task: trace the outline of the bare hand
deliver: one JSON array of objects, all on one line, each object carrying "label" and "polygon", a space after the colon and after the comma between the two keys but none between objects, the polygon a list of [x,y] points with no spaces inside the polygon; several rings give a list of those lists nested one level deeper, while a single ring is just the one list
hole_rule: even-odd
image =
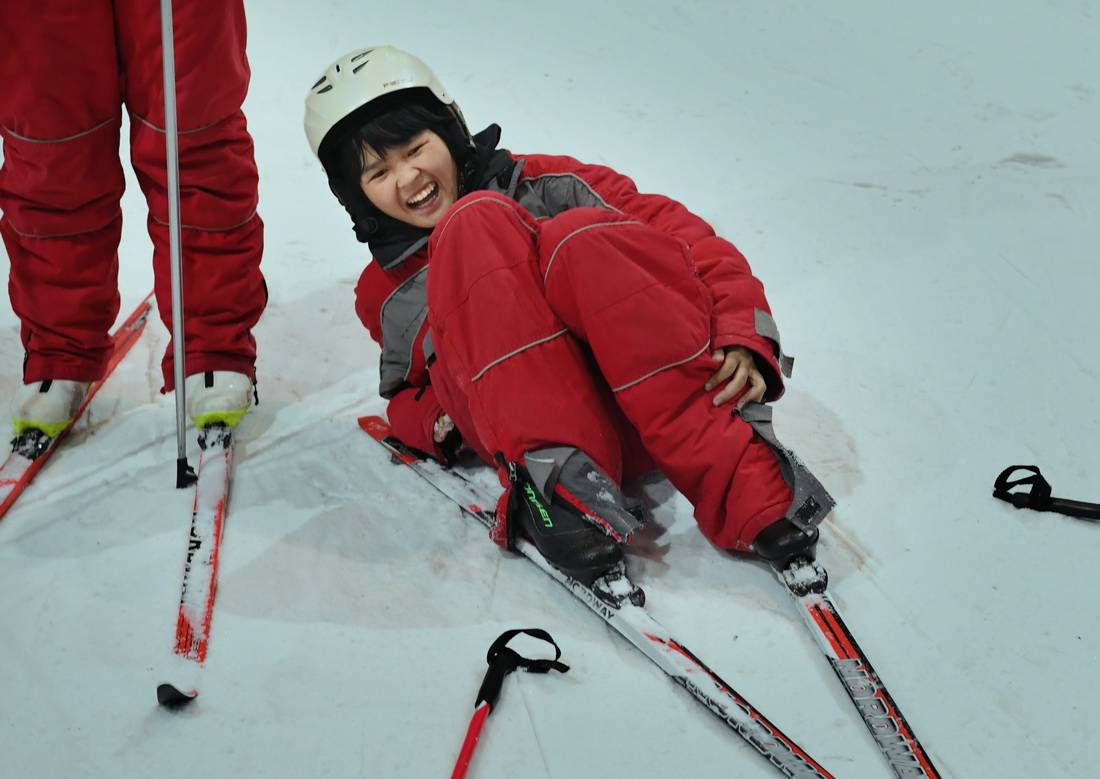
[{"label": "bare hand", "polygon": [[442,443],[446,438],[454,429],[454,423],[446,413],[440,415],[434,424],[433,431],[433,439],[437,444]]},{"label": "bare hand", "polygon": [[728,380],[728,384],[713,398],[713,405],[718,406],[729,402],[743,392],[737,404],[737,410],[750,402],[762,400],[767,390],[767,386],[763,376],[756,366],[753,354],[749,349],[739,346],[729,346],[715,351],[710,355],[719,367],[704,386],[708,392]]}]

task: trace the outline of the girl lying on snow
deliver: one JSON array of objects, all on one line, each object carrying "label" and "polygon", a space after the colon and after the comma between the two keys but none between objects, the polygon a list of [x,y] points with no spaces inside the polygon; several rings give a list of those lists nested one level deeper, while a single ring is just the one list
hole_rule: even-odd
[{"label": "girl lying on snow", "polygon": [[812,558],[820,524],[834,502],[810,472],[774,439],[767,402],[780,397],[788,367],[763,289],[740,252],[682,205],[664,196],[640,194],[630,179],[607,167],[584,164],[570,157],[512,153],[497,147],[501,129],[494,124],[472,137],[454,100],[424,63],[408,53],[384,46],[350,52],[328,68],[307,95],[305,128],[333,191],[351,217],[357,236],[374,254],[356,286],[358,315],[382,348],[380,383],[392,428],[404,443],[449,463],[463,444],[497,467],[505,489],[492,538],[507,547],[518,533],[528,538],[553,565],[588,584],[622,564],[622,547],[641,524],[641,509],[621,493],[620,484],[657,466],[691,502],[702,533],[721,548],[753,552],[780,568],[799,555]]}]

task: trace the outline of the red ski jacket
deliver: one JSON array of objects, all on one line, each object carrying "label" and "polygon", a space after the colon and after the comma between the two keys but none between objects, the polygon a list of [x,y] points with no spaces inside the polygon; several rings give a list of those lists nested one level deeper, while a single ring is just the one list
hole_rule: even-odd
[{"label": "red ski jacket", "polygon": [[[789,375],[791,360],[782,354],[777,330],[761,283],[752,273],[747,260],[731,242],[717,236],[709,224],[676,201],[661,195],[639,193],[632,180],[605,166],[586,164],[567,156],[513,155],[510,170],[490,181],[484,188],[507,195],[539,219],[548,218],[575,207],[598,207],[620,212],[661,230],[684,243],[696,271],[713,296],[711,347],[744,346],[753,352],[768,385],[766,400],[776,400],[783,392],[783,375]],[[395,434],[409,445],[439,456],[443,455],[433,440],[433,425],[443,411],[430,384],[426,355],[431,352],[427,320],[426,280],[429,261],[427,243],[424,239],[412,243],[404,260],[387,270],[376,260],[366,266],[356,286],[356,311],[382,350],[380,369],[380,394],[389,399],[388,416]]]}]

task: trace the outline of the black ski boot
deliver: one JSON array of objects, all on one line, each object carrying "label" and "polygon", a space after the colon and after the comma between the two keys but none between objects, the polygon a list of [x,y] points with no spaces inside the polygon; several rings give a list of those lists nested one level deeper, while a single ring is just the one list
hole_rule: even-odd
[{"label": "black ski boot", "polygon": [[753,549],[755,553],[770,564],[778,571],[784,571],[795,558],[804,558],[809,561],[814,561],[819,532],[816,526],[810,526],[808,531],[803,530],[786,518],[783,518],[761,530],[753,543]]},{"label": "black ski boot", "polygon": [[512,516],[516,531],[534,544],[551,565],[588,586],[623,560],[623,551],[618,543],[570,507],[554,498],[548,504],[529,481],[523,479],[513,484],[519,502]]}]

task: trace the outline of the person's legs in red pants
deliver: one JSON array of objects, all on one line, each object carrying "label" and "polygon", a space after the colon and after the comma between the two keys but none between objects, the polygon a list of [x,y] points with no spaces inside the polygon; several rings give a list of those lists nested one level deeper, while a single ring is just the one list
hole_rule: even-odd
[{"label": "person's legs in red pants", "polygon": [[96,0],[76,4],[62,0],[7,0],[0,22],[0,127],[4,143],[4,161],[0,173],[0,229],[10,261],[9,289],[12,306],[21,322],[21,337],[26,356],[23,383],[51,380],[94,381],[102,375],[110,348],[108,332],[119,310],[117,248],[121,232],[120,199],[125,185],[118,152],[121,98],[112,1]]},{"label": "person's legs in red pants", "polygon": [[[246,377],[242,389],[255,379],[256,344],[251,332],[266,304],[267,294],[260,268],[264,227],[256,211],[258,178],[252,143],[241,108],[251,76],[245,54],[246,28],[241,0],[178,0],[174,4],[174,40],[177,94],[186,361],[187,376],[212,372],[230,372]],[[154,244],[155,290],[161,317],[170,332],[171,312],[165,133],[159,9],[156,0],[116,0],[120,56],[125,76],[125,100],[131,119],[131,159],[149,206],[149,231]],[[161,364],[166,392],[174,387],[171,343]],[[189,407],[194,390],[202,393],[204,386],[188,381]]]},{"label": "person's legs in red pants", "polygon": [[747,550],[760,529],[782,517],[790,506],[791,494],[773,453],[741,418],[731,414],[731,405],[715,407],[703,386],[715,369],[709,356],[710,310],[706,289],[693,272],[684,245],[665,234],[620,215],[597,209],[572,209],[541,225],[540,270],[550,304],[578,337],[588,343],[620,407],[638,429],[648,450],[671,482],[690,500],[703,533],[721,548]]},{"label": "person's legs in red pants", "polygon": [[[500,456],[502,469],[523,482],[508,492],[520,505],[527,486],[537,489],[550,510],[547,533],[540,523],[525,525],[526,532],[553,563],[575,575],[598,573],[622,558],[617,545],[608,539],[625,540],[638,524],[618,487],[623,467],[622,441],[628,430],[585,345],[576,339],[550,309],[537,276],[536,224],[533,218],[513,201],[478,192],[458,202],[433,235],[428,286],[429,319],[436,358],[431,370],[437,396],[463,434],[474,441],[484,456]],[[494,537],[499,543],[508,544],[508,511],[502,511]],[[538,507],[522,506],[521,523],[537,517]],[[586,514],[592,522],[570,522],[570,514]]]},{"label": "person's legs in red pants", "polygon": [[[456,205],[435,231],[429,289],[429,315],[439,352],[447,376],[462,393],[479,436],[504,443],[502,451],[511,462],[530,449],[566,437],[574,446],[589,423],[576,420],[572,406],[548,415],[563,394],[562,383],[547,379],[578,371],[597,372],[667,477],[691,501],[703,533],[722,548],[748,550],[759,531],[796,509],[776,451],[728,407],[715,407],[703,386],[714,370],[709,355],[710,312],[707,294],[692,270],[683,245],[662,233],[610,211],[577,208],[540,223],[508,198],[478,192]],[[567,334],[584,343],[594,362],[563,357]],[[462,289],[453,310],[441,304]],[[821,520],[823,514],[804,519],[810,523]],[[455,278],[466,279],[454,289]]]},{"label": "person's legs in red pants", "polygon": [[121,96],[111,0],[94,0],[77,4],[55,0],[9,0],[0,14],[0,130],[4,143],[4,161],[0,173],[0,232],[10,260],[9,291],[11,304],[21,323],[20,334],[24,350],[23,383],[12,398],[12,421],[17,437],[32,428],[53,437],[69,424],[85,396],[90,382],[102,377],[110,351],[109,330],[119,310],[117,249],[121,233],[120,198],[125,185],[118,156]]}]

